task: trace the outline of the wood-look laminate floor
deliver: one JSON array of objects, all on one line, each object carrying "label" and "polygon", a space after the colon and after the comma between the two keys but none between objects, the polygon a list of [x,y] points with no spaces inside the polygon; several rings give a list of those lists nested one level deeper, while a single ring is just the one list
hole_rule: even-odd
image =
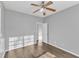
[{"label": "wood-look laminate floor", "polygon": [[75,56],[69,53],[59,49],[53,46],[51,46],[47,44],[44,43],[40,45],[32,45],[22,48],[15,49],[7,52],[6,53],[4,57],[7,58],[37,58],[44,54],[44,53],[49,52],[54,55],[57,57],[55,58],[77,58],[77,56]]}]

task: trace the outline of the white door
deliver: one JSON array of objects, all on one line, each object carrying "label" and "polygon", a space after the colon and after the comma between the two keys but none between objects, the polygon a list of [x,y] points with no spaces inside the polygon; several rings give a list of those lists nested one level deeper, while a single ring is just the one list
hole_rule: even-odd
[{"label": "white door", "polygon": [[39,44],[42,43],[42,35],[43,29],[42,31],[43,27],[43,24],[39,23],[37,26],[37,34],[38,38],[37,36],[38,42]]},{"label": "white door", "polygon": [[36,37],[35,35],[36,39],[36,42],[38,39],[38,43],[43,43],[41,42],[47,43],[47,23],[37,23],[36,30]]}]

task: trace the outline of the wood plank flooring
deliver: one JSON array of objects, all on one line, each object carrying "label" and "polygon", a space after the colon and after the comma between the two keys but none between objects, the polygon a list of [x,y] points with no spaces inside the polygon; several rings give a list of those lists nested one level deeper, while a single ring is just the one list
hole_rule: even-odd
[{"label": "wood plank flooring", "polygon": [[6,53],[4,57],[7,58],[37,58],[44,54],[44,53],[49,52],[56,56],[56,58],[78,58],[78,57],[73,55],[69,53],[59,49],[53,46],[43,43],[40,45],[32,45],[25,47],[16,49],[6,52]]}]

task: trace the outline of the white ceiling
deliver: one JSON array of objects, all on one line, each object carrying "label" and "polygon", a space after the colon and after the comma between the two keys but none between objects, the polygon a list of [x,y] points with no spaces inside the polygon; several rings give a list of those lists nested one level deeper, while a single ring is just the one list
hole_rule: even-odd
[{"label": "white ceiling", "polygon": [[38,12],[34,14],[33,13],[34,9],[35,10],[39,8],[37,7],[29,5],[32,3],[40,4],[42,2],[40,1],[4,1],[3,3],[6,9],[8,9],[16,11],[23,13],[24,13],[36,16],[43,17],[49,16],[49,15],[54,14],[68,8],[73,6],[79,4],[79,1],[54,1],[54,3],[48,7],[52,7],[56,9],[56,12],[46,11],[47,13],[46,14],[48,15],[45,16],[42,15],[42,12]]}]

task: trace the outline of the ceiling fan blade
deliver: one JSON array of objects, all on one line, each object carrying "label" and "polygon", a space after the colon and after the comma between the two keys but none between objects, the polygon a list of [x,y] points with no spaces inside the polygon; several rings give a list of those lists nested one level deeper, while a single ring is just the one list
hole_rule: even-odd
[{"label": "ceiling fan blade", "polygon": [[50,1],[46,3],[45,6],[48,6],[52,4],[54,2]]},{"label": "ceiling fan blade", "polygon": [[33,6],[39,6],[41,5],[34,4],[30,4]]},{"label": "ceiling fan blade", "polygon": [[57,10],[55,9],[54,9],[46,7],[47,10],[55,12]]},{"label": "ceiling fan blade", "polygon": [[41,10],[39,9],[36,10],[32,13],[35,13]]}]

